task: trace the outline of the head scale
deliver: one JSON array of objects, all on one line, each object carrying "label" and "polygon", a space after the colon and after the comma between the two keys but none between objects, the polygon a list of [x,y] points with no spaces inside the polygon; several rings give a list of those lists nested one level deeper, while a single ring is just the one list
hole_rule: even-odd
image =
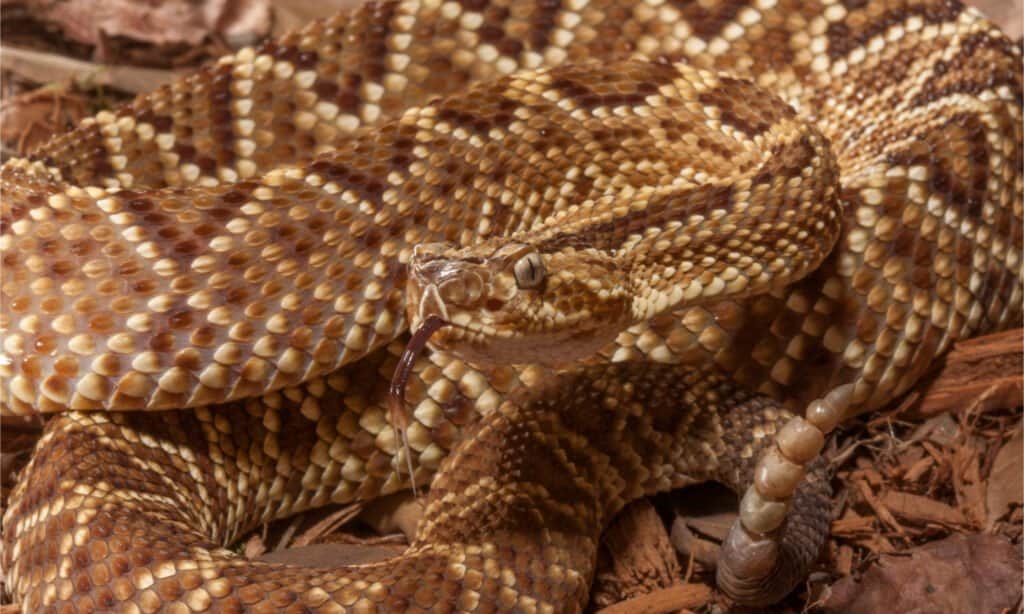
[{"label": "head scale", "polygon": [[552,365],[566,364],[592,354],[611,341],[628,324],[630,313],[622,274],[610,257],[592,250],[565,250],[546,254],[530,243],[492,240],[465,249],[441,244],[426,244],[415,247],[409,266],[408,297],[408,315],[414,330],[432,314],[448,323],[431,337],[430,344],[475,363],[542,363]]}]

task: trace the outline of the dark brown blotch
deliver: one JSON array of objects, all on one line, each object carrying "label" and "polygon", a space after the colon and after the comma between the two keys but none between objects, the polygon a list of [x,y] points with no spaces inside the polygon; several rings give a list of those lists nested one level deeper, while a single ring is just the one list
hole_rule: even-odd
[{"label": "dark brown blotch", "polygon": [[696,0],[671,0],[671,4],[678,10],[691,27],[693,33],[702,39],[707,40],[718,34],[725,25],[735,20],[740,11],[750,4],[748,0],[721,0],[712,8],[706,8],[707,3]]}]

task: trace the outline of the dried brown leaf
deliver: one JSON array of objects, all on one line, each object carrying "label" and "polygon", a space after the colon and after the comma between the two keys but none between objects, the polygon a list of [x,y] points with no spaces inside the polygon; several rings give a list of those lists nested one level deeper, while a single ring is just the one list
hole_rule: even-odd
[{"label": "dried brown leaf", "polygon": [[179,44],[196,45],[208,37],[219,35],[231,38],[241,37],[254,40],[269,33],[270,25],[269,0],[163,0],[159,2],[140,2],[136,0],[64,0],[60,2],[49,0],[18,0],[6,3],[9,7],[20,5],[35,18],[56,25],[67,39],[80,43],[97,46],[102,45],[105,37],[115,36],[155,45]]},{"label": "dried brown leaf", "polygon": [[972,523],[979,527],[983,525],[986,517],[985,504],[985,486],[981,478],[980,465],[980,456],[983,452],[984,443],[977,438],[970,436],[953,449],[953,480],[954,490],[959,508]]},{"label": "dried brown leaf", "polygon": [[21,155],[31,152],[54,135],[75,125],[89,113],[84,99],[70,91],[66,83],[33,90],[5,100],[0,105],[0,139],[5,150]]},{"label": "dried brown leaf", "polygon": [[824,612],[850,614],[873,614],[879,612],[999,612],[1004,608],[1014,607],[1021,599],[1020,571],[1022,562],[1019,550],[1008,540],[999,536],[958,534],[940,541],[930,543],[899,555],[885,555],[861,577],[847,576],[834,585],[824,607]]},{"label": "dried brown leaf", "polygon": [[288,521],[285,528],[278,538],[276,545],[273,548],[274,551],[281,551],[287,549],[291,546],[293,537],[299,529],[302,524],[305,517],[304,515],[300,515],[294,517]]},{"label": "dried brown leaf", "polygon": [[1000,448],[988,477],[986,489],[987,526],[991,526],[1009,512],[1013,506],[1021,506],[1024,502],[1024,477],[1022,469],[1022,458],[1024,458],[1024,429],[1022,423],[1018,423],[1014,436]]}]

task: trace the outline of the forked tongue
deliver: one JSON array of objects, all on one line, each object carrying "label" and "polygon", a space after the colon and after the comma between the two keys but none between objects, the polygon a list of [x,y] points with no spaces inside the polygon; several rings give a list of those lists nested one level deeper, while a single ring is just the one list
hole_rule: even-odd
[{"label": "forked tongue", "polygon": [[414,496],[418,496],[416,486],[413,477],[413,469],[407,431],[408,423],[408,414],[406,406],[405,391],[414,363],[426,345],[432,334],[448,323],[438,315],[431,314],[424,319],[419,328],[414,331],[401,357],[391,380],[388,403],[390,420],[400,435],[407,462],[407,466]]}]

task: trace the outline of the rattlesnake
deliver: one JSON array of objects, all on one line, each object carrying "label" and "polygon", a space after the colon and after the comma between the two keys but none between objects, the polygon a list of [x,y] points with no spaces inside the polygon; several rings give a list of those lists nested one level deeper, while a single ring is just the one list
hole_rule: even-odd
[{"label": "rattlesnake", "polygon": [[[975,12],[948,1],[738,2],[579,0],[409,2],[376,2],[234,56],[114,113],[103,113],[33,154],[3,166],[2,405],[4,412],[55,411],[4,517],[5,569],[26,611],[61,602],[79,607],[322,607],[575,609],[583,606],[599,533],[611,514],[632,498],[704,478],[747,487],[756,457],[791,414],[818,396],[807,418],[827,432],[837,407],[869,411],[905,391],[954,340],[1019,322],[1022,165],[1020,49]],[[686,276],[691,289],[664,290],[621,331],[566,337],[574,343],[615,335],[597,353],[567,367],[470,365],[489,356],[464,345],[421,357],[405,390],[412,407],[403,450],[386,418],[387,385],[406,330],[406,268],[415,245],[440,240],[472,248],[502,236],[526,237],[556,218],[569,224],[556,246],[584,252],[589,223],[646,250],[680,247],[648,280]],[[409,487],[408,463],[422,485],[435,473],[424,521],[408,553],[391,562],[357,568],[314,570],[248,562],[220,546],[260,522],[326,503],[364,499]],[[767,523],[765,541],[780,552],[744,559],[743,532],[727,546],[721,578],[734,595],[755,602],[778,598],[810,564],[827,524],[820,464],[796,492],[786,524]],[[730,211],[742,211],[762,184],[785,196],[786,207],[749,209],[762,243],[709,232]],[[652,190],[681,187],[703,192],[701,207],[679,224],[666,204],[642,222]],[[761,276],[744,265],[775,247],[800,262],[790,277]],[[473,294],[464,286],[435,290],[450,306]],[[570,319],[590,304],[566,299],[552,303]],[[784,428],[778,444],[791,458],[801,448]],[[610,201],[614,217],[574,215]],[[762,280],[740,288],[729,265]],[[180,409],[192,411],[121,412],[84,410]],[[431,250],[423,249],[421,269],[429,275]],[[469,319],[497,311],[485,302]],[[658,113],[675,106],[691,115]]]}]

